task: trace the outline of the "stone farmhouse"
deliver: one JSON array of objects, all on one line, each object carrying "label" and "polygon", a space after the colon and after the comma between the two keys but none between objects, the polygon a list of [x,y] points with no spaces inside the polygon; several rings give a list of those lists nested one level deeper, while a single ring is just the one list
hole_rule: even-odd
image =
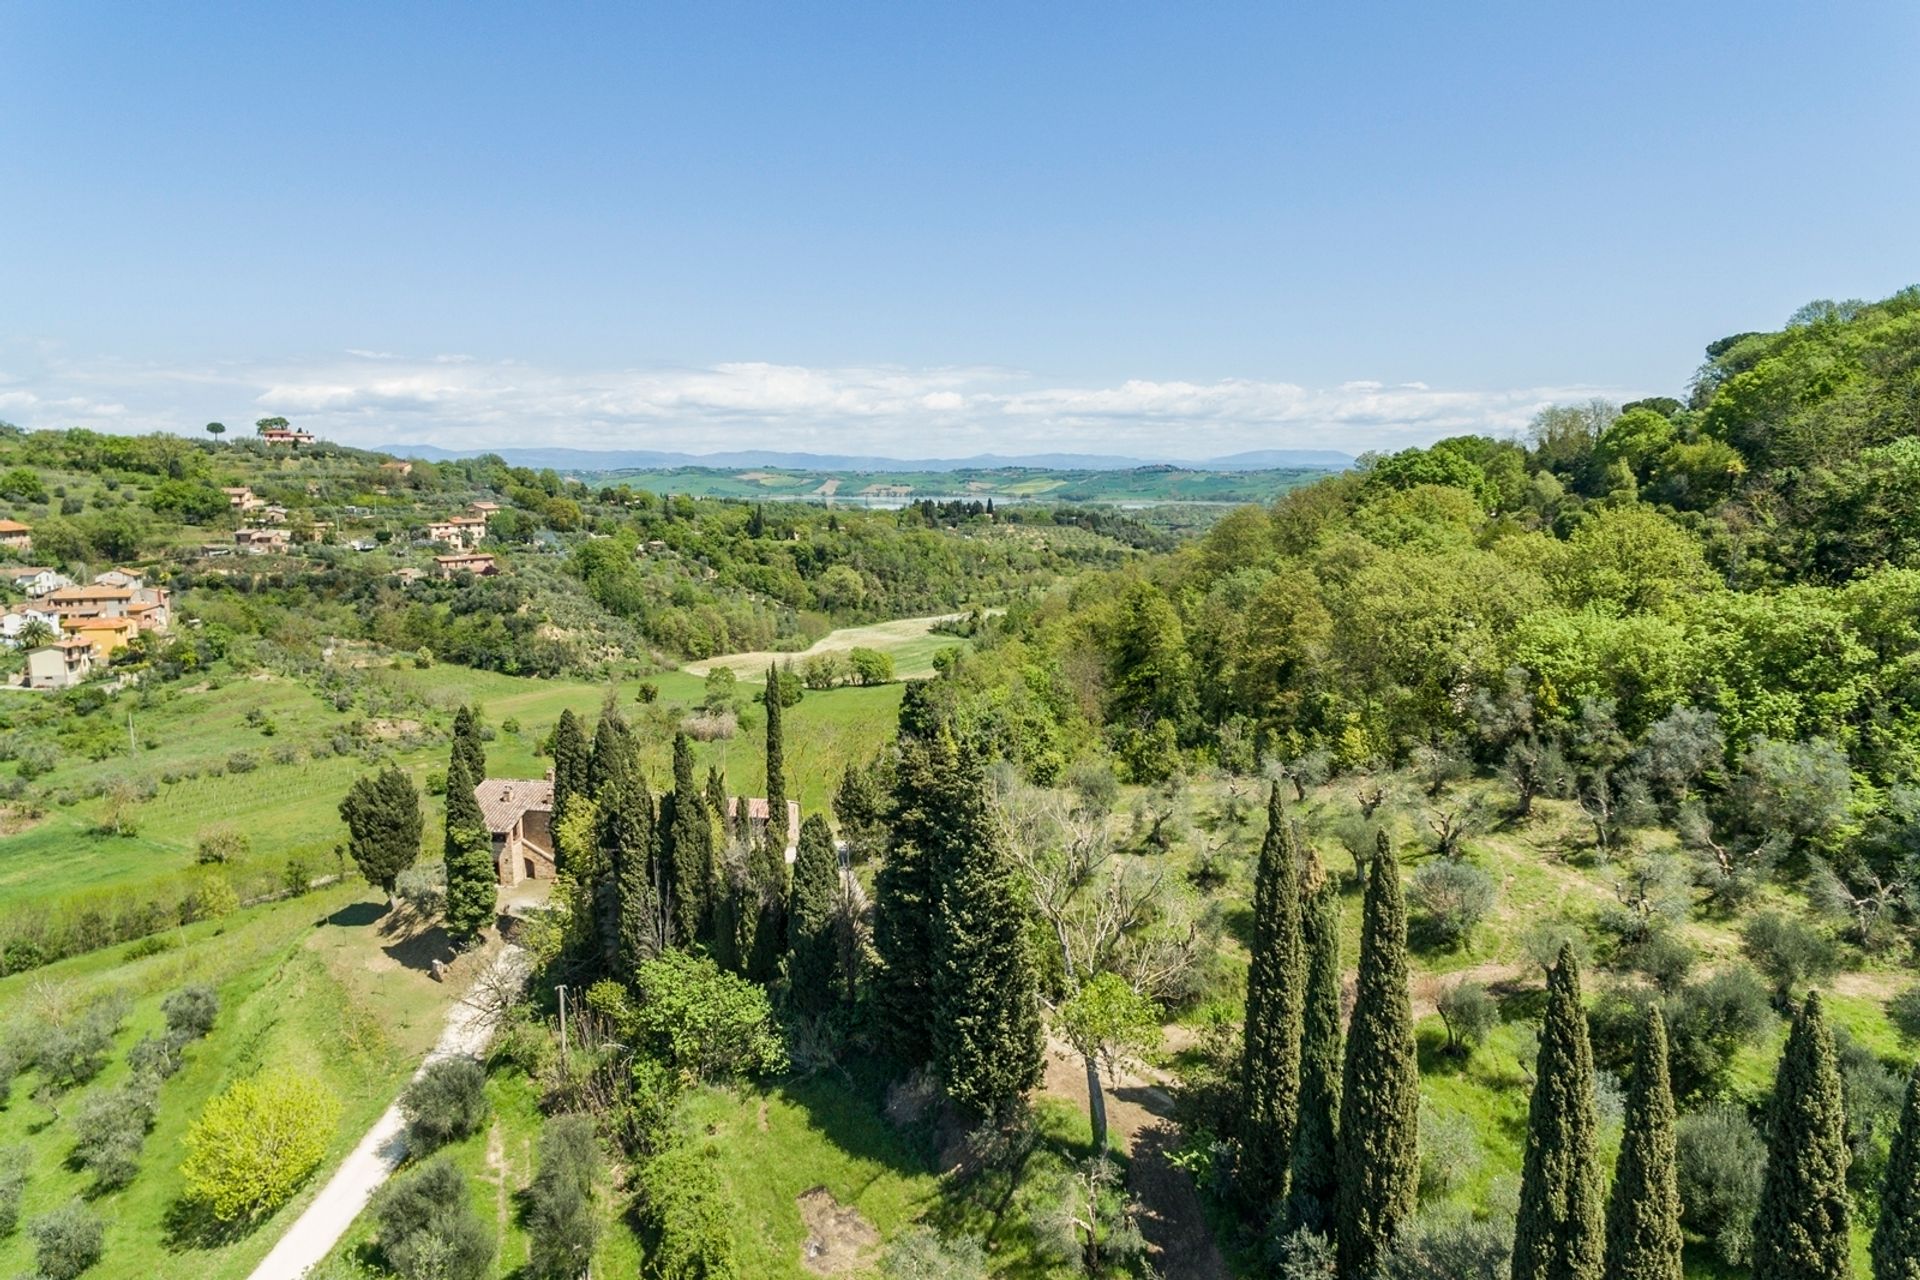
[{"label": "stone farmhouse", "polygon": [[[748,840],[756,842],[766,839],[770,816],[770,808],[766,798],[747,798]],[[801,824],[801,810],[798,802],[790,800],[787,804],[784,849],[785,860],[790,864],[796,861]],[[727,804],[727,825],[730,830],[736,827],[739,797],[729,797]]]},{"label": "stone farmhouse", "polygon": [[16,549],[30,549],[32,545],[31,526],[20,522],[8,519],[0,519],[0,547]]},{"label": "stone farmhouse", "polygon": [[480,553],[465,553],[435,556],[436,576],[443,579],[451,579],[462,571],[478,576],[491,576],[498,573],[499,569],[494,557],[490,554]]},{"label": "stone farmhouse", "polygon": [[509,888],[529,879],[551,879],[556,872],[551,825],[554,786],[550,775],[543,780],[487,779],[474,787],[474,794],[491,834],[497,884]]}]

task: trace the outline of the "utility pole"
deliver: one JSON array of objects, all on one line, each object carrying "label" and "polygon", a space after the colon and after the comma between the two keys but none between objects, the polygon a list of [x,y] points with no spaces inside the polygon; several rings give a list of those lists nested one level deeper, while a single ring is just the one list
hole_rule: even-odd
[{"label": "utility pole", "polygon": [[562,1050],[563,1070],[567,1067],[568,1052],[566,1024],[566,996],[567,988],[565,984],[561,984],[556,987],[556,992],[559,1002],[559,1016],[560,1036],[562,1043]]}]

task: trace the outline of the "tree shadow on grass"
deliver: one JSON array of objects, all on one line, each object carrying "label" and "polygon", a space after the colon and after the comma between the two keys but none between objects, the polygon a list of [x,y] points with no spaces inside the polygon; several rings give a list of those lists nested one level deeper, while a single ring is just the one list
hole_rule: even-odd
[{"label": "tree shadow on grass", "polygon": [[357,902],[343,907],[323,919],[324,924],[339,927],[365,927],[371,925],[389,912],[388,905],[380,902]]},{"label": "tree shadow on grass", "polygon": [[173,1201],[163,1216],[163,1243],[168,1250],[176,1253],[220,1248],[246,1236],[258,1225],[257,1221],[245,1219],[232,1222],[224,1222],[216,1218],[205,1202],[182,1197]]},{"label": "tree shadow on grass", "polygon": [[451,964],[457,953],[444,928],[438,924],[400,938],[394,942],[382,947],[383,952],[404,967],[421,972],[430,972],[435,960]]}]

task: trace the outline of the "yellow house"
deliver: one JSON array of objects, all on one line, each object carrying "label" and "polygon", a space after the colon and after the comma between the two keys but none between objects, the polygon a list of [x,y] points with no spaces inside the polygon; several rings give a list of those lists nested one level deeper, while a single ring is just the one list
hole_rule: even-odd
[{"label": "yellow house", "polygon": [[67,617],[62,619],[62,629],[71,635],[88,641],[92,646],[97,659],[104,659],[130,642],[140,629],[137,621],[129,617],[99,617],[93,618]]}]

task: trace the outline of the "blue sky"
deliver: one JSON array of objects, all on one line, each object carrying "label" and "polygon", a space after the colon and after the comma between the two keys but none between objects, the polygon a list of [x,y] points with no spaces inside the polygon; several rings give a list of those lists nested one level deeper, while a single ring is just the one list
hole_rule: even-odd
[{"label": "blue sky", "polygon": [[94,5],[0,1],[0,415],[27,425],[179,430],[281,412],[340,440],[719,449],[758,446],[937,454],[1070,448],[1191,457],[1261,446],[1393,447],[1464,429],[1512,430],[1550,399],[1678,392],[1712,338],[1777,323],[1810,297],[1882,296],[1919,279],[1920,9],[1910,4],[1096,5]]}]

